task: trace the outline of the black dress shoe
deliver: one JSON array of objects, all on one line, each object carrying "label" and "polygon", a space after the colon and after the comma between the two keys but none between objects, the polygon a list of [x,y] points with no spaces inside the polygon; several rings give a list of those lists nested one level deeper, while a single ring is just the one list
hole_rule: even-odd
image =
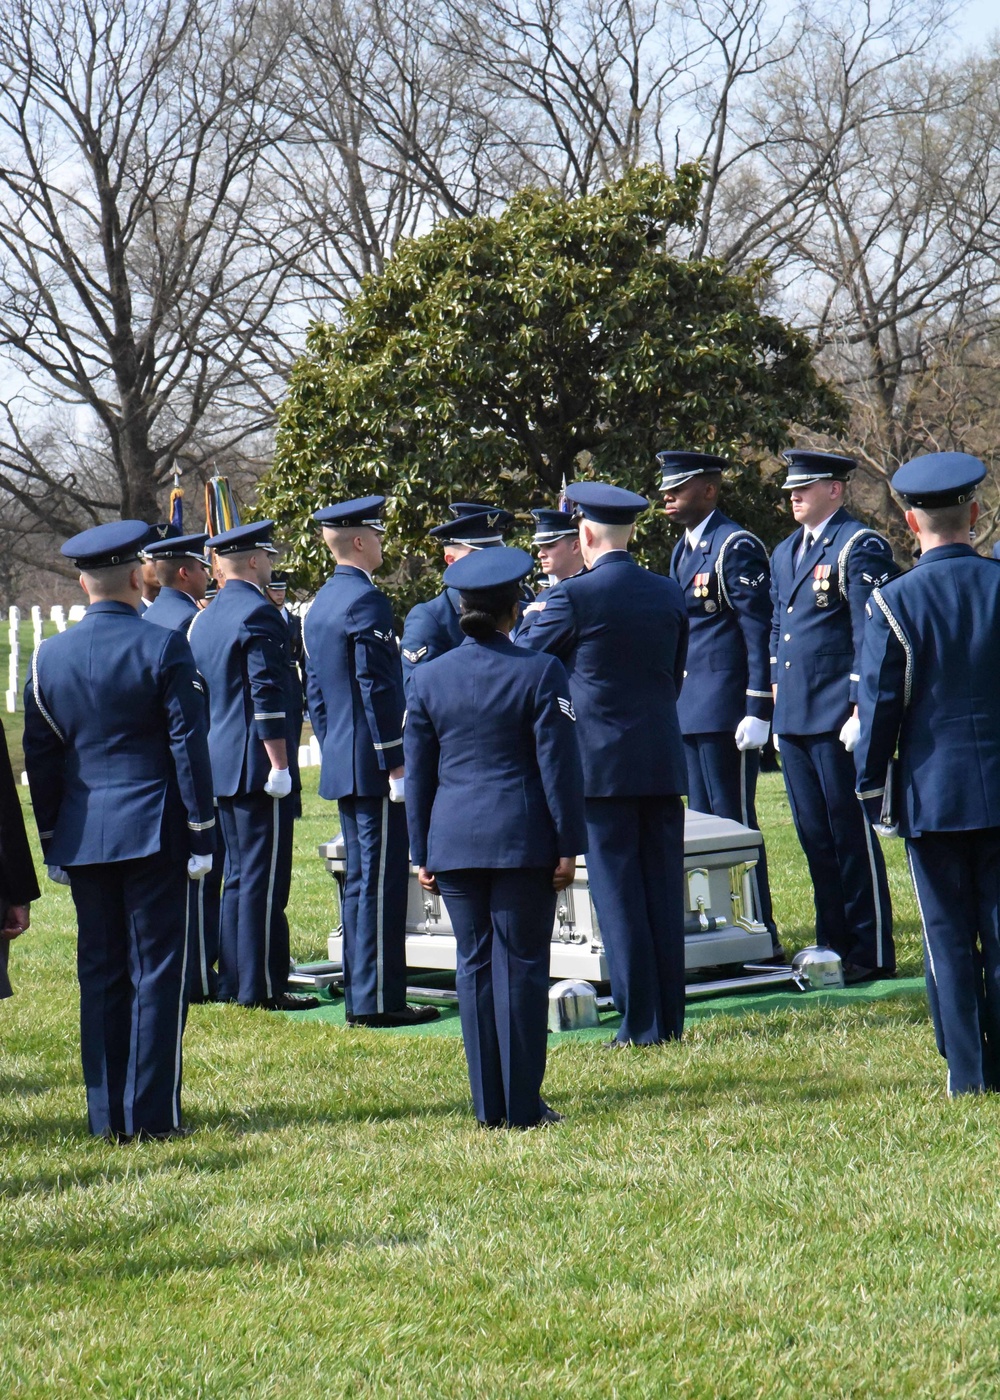
[{"label": "black dress shoe", "polygon": [[304,1011],[317,1008],[322,1004],[319,998],[314,996],[293,994],[287,992],[262,1004],[264,1010],[290,1012]]},{"label": "black dress shoe", "polygon": [[564,1116],[542,1101],[539,1118],[534,1123],[514,1125],[521,1130],[528,1131],[535,1128],[553,1125],[564,1121]]},{"label": "black dress shoe", "polygon": [[610,1039],[599,1042],[601,1050],[622,1050],[631,1048],[632,1042],[628,1040],[623,1041],[614,1036]]},{"label": "black dress shoe", "polygon": [[876,980],[886,975],[876,968],[869,968],[849,962],[843,962],[842,967],[845,986],[857,985]]},{"label": "black dress shoe", "polygon": [[400,1010],[366,1014],[352,1014],[346,1016],[347,1024],[373,1028],[387,1028],[409,1026],[427,1023],[439,1019],[440,1013],[436,1007],[425,1005],[408,1005]]}]

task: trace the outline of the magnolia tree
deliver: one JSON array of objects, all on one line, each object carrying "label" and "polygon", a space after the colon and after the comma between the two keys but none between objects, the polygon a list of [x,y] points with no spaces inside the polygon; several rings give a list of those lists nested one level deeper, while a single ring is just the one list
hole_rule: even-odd
[{"label": "magnolia tree", "polygon": [[[318,585],[327,567],[309,512],[319,504],[378,491],[388,496],[387,576],[401,606],[433,590],[437,564],[425,531],[445,517],[450,498],[489,498],[526,517],[530,506],[556,503],[563,479],[594,476],[655,496],[659,448],[698,448],[729,455],[738,465],[726,492],[735,514],[771,542],[786,528],[774,487],[761,476],[759,459],[789,443],[790,423],[834,431],[841,420],[841,402],[816,374],[807,338],[761,310],[758,267],[736,275],[712,260],[682,258],[667,250],[672,231],[691,222],[699,204],[699,174],[685,166],[671,179],[659,169],[641,168],[593,193],[573,200],[532,190],[518,195],[500,216],[444,221],[426,236],[403,243],[379,275],[366,278],[339,325],[313,324],[280,413],[276,464],[262,486],[259,508],[279,521],[299,584]],[[663,568],[668,537],[663,515],[644,516],[640,545],[648,559]]]}]

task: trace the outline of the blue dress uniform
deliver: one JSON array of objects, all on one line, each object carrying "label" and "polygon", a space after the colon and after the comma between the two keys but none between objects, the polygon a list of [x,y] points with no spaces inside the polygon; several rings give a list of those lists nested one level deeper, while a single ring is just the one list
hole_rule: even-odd
[{"label": "blue dress uniform", "polygon": [[[531,542],[535,547],[551,544],[561,539],[578,536],[578,522],[568,510],[558,509],[535,509],[530,511],[536,522],[536,530]],[[518,644],[536,619],[545,609],[553,588],[557,587],[562,580],[548,579],[540,593],[524,603],[517,626],[512,634],[512,639]],[[585,571],[581,556],[578,574]]]},{"label": "blue dress uniform", "polygon": [[[682,1036],[684,1013],[684,809],[687,773],[676,703],[683,679],[689,628],[684,598],[676,582],[641,568],[624,549],[599,555],[586,572],[561,583],[524,638],[524,646],[558,655],[567,667],[583,762],[589,851],[587,863],[590,887],[604,942],[615,1003],[623,1016],[618,1043],[654,1043]],[[630,523],[647,504],[645,498],[601,483],[573,483],[566,495],[588,518],[600,523]]]},{"label": "blue dress uniform", "polygon": [[[923,928],[928,995],[939,1051],[947,1059],[950,1094],[1000,1089],[1000,687],[997,683],[997,640],[1000,635],[1000,567],[962,542],[927,548],[911,571],[873,592],[862,653],[859,704],[862,733],[856,753],[859,794],[873,820],[894,824],[905,840]],[[898,468],[891,485],[908,506],[932,508],[969,502],[986,473],[982,463],[964,454],[944,453],[918,458]]]},{"label": "blue dress uniform", "polygon": [[[220,899],[224,865],[224,847],[219,840],[214,854],[212,870],[203,879],[189,882],[187,987],[189,1002],[209,1002],[217,999],[218,977]],[[142,614],[142,620],[176,631],[185,636],[200,611],[194,598],[182,590],[164,584],[157,597]],[[209,567],[204,551],[208,535],[203,533],[155,541],[146,547],[143,557],[155,563],[159,559],[193,559]],[[206,696],[206,718],[209,712]]]},{"label": "blue dress uniform", "polygon": [[[769,653],[772,618],[769,559],[763,543],[716,508],[702,524],[699,539],[692,549],[685,533],[672,551],[670,573],[684,593],[690,628],[684,687],[677,703],[687,765],[689,807],[759,829],[754,800],[760,765],[760,748],[738,748],[736,732],[747,715],[769,724],[773,713]],[[664,452],[657,455],[663,470],[660,491],[670,490],[703,473],[721,474],[728,461],[696,452]],[[774,953],[781,951],[773,914],[765,847],[761,845],[758,863],[751,875],[758,917],[770,931]]]},{"label": "blue dress uniform", "polygon": [[[188,644],[173,631],[143,625],[137,607],[116,601],[96,601],[76,626],[41,643],[34,655],[25,694],[25,761],[46,864],[67,870],[78,919],[78,970],[81,992],[81,1048],[91,1133],[107,1136],[166,1135],[180,1128],[181,1047],[185,1016],[187,861],[215,849],[216,830],[203,695]],[[61,552],[89,571],[133,561],[149,527],[140,522],[127,521],[96,527],[66,542]]]},{"label": "blue dress uniform", "polygon": [[[218,999],[248,1006],[279,1006],[286,995],[289,966],[289,931],[285,912],[290,888],[293,828],[292,798],[268,795],[270,763],[263,741],[285,739],[294,783],[296,766],[288,692],[287,629],[278,612],[255,583],[230,577],[207,608],[199,613],[188,633],[197,666],[205,681],[209,699],[213,772],[225,850],[224,880],[220,916]],[[270,520],[242,525],[208,540],[208,546],[224,556],[257,549],[272,553]]]},{"label": "blue dress uniform", "polygon": [[[881,847],[854,795],[854,762],[839,736],[857,701],[861,648],[868,599],[873,589],[899,573],[886,539],[839,507],[802,558],[797,559],[805,534],[802,526],[776,548],[771,559],[773,619],[771,641],[772,680],[777,686],[773,728],[779,738],[783,775],[796,830],[807,860],[814,889],[817,944],[833,948],[843,958],[847,980],[861,980],[875,972],[891,976],[895,970],[891,907]],[[784,454],[790,465],[783,490],[820,480],[845,479],[856,464],[853,459],[832,454],[790,450]]]},{"label": "blue dress uniform", "polygon": [[[459,623],[460,605],[457,593],[446,588],[428,602],[416,604],[408,613],[404,623],[401,647],[404,683],[408,686],[413,669],[462,644],[465,638]],[[429,536],[444,545],[455,544],[473,550],[502,546],[504,533],[515,523],[515,518],[509,511],[479,503],[453,502],[450,507],[455,518],[429,530]]]},{"label": "blue dress uniform", "polygon": [[[319,793],[325,800],[337,800],[346,850],[346,873],[343,911],[345,1000],[348,1023],[386,1026],[430,1018],[430,1008],[410,1009],[406,1006],[405,927],[409,865],[404,805],[390,799],[389,771],[403,765],[403,726],[405,706],[401,668],[390,603],[363,569],[339,564],[310,607],[304,623],[309,711],[322,754]],[[321,509],[312,518],[334,529],[355,525],[381,531],[382,496],[372,496]]]},{"label": "blue dress uniform", "polygon": [[[552,1115],[540,1098],[546,1053],[546,1022],[550,951],[556,896],[552,878],[558,859],[586,851],[582,774],[567,676],[560,661],[517,648],[499,630],[482,642],[467,636],[460,647],[417,670],[411,680],[405,739],[408,826],[413,860],[435,874],[456,934],[458,994],[474,1109],[481,1124],[529,1127]],[[524,578],[532,563],[525,551],[506,548],[457,560],[445,573],[448,585],[478,589],[509,587]]]}]

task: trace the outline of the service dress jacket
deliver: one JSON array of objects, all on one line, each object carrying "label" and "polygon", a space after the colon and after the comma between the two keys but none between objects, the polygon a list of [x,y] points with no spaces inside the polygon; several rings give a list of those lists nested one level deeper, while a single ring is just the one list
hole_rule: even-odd
[{"label": "service dress jacket", "polygon": [[[13,906],[25,906],[38,899],[40,895],[17,788],[10,762],[4,730],[0,723],[0,925],[4,921],[8,909]],[[12,991],[7,972],[10,941],[0,934],[0,999],[11,996]]]},{"label": "service dress jacket", "polygon": [[116,601],[92,603],[80,623],[42,642],[35,650],[25,692],[24,750],[32,801],[46,863],[64,867],[109,863],[145,857],[163,850],[175,856],[213,853],[217,842],[203,690],[187,641],[172,630],[144,625],[136,608]]},{"label": "service dress jacket", "polygon": [[606,552],[585,572],[563,581],[553,592],[523,638],[523,646],[559,656],[568,671],[571,697],[577,720],[587,798],[683,795],[687,790],[687,768],[677,709],[687,655],[689,624],[684,598],[677,582],[640,567],[626,550]]},{"label": "service dress jacket", "polygon": [[446,588],[431,600],[414,605],[406,615],[401,642],[401,649],[404,680],[407,687],[415,668],[463,644],[465,637],[460,625],[460,597],[457,591]]},{"label": "service dress jacket", "polygon": [[362,569],[338,564],[332,577],[322,586],[305,618],[303,632],[306,660],[308,705],[311,722],[322,752],[319,794],[328,801],[350,796],[387,797],[389,772],[403,765],[403,723],[405,710],[402,671],[390,602]]},{"label": "service dress jacket", "polygon": [[144,621],[151,622],[186,634],[199,611],[196,601],[188,594],[180,590],[167,586],[162,586],[158,596],[141,615]]},{"label": "service dress jacket", "polygon": [[893,579],[872,593],[862,652],[859,703],[861,737],[855,752],[859,794],[873,822],[880,821],[890,763],[894,755],[894,816],[902,836],[1000,827],[1000,685],[998,681],[998,639],[1000,635],[1000,566],[963,543],[928,549],[908,573]]},{"label": "service dress jacket", "polygon": [[263,791],[272,767],[263,740],[286,740],[289,766],[294,786],[298,782],[297,749],[289,695],[288,631],[282,616],[258,586],[248,581],[230,578],[207,607],[196,614],[187,637],[208,693],[215,795],[224,799]]},{"label": "service dress jacket", "polygon": [[765,547],[758,538],[716,509],[704,524],[696,547],[688,549],[685,533],[672,551],[670,573],[683,591],[690,628],[684,685],[676,706],[683,735],[734,732],[745,715],[769,721],[773,712],[769,652],[772,621],[770,565]]},{"label": "service dress jacket", "polygon": [[498,632],[484,642],[465,637],[461,646],[420,668],[411,678],[404,746],[406,765],[406,810],[412,861],[433,871],[479,868],[554,868],[559,858],[587,851],[582,772],[568,678],[560,661],[519,648]]},{"label": "service dress jacket", "polygon": [[862,643],[866,619],[866,607],[871,591],[899,573],[888,540],[840,508],[798,565],[794,562],[805,533],[801,527],[777,546],[771,558],[771,597],[773,609],[770,656],[772,681],[777,687],[773,724],[776,735],[804,736],[839,732],[857,702]]}]

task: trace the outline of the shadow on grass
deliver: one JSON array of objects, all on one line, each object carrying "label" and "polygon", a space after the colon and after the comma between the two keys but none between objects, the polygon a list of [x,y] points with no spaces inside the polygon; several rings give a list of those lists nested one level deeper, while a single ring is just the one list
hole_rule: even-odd
[{"label": "shadow on grass", "polygon": [[[145,1144],[117,1147],[107,1146],[107,1152],[116,1154],[110,1159],[104,1152],[91,1163],[74,1163],[39,1171],[0,1175],[0,1199],[15,1199],[28,1193],[39,1194],[49,1193],[62,1194],[71,1189],[101,1187],[115,1184],[127,1178],[133,1181],[175,1172],[180,1165],[196,1171],[199,1178],[245,1167],[249,1159],[246,1153],[238,1151],[223,1152],[216,1149],[200,1153],[195,1159],[188,1153],[180,1158],[173,1154],[164,1157],[164,1144]],[[74,1141],[65,1141],[65,1147],[78,1149],[86,1144],[101,1150],[106,1145],[81,1132]]]},{"label": "shadow on grass", "polygon": [[212,1115],[201,1115],[196,1112],[184,1117],[191,1128],[224,1131],[238,1137],[293,1128],[309,1129],[320,1125],[327,1126],[390,1123],[396,1121],[431,1118],[436,1119],[463,1115],[469,1111],[469,1101],[420,1099],[386,1105],[361,1102],[330,1111],[282,1103],[256,1104],[242,1111],[230,1111]]},{"label": "shadow on grass", "polygon": [[85,1288],[90,1281],[120,1281],[139,1278],[155,1278],[179,1274],[206,1274],[235,1269],[242,1272],[268,1266],[281,1266],[331,1254],[379,1252],[426,1247],[429,1234],[404,1232],[368,1234],[353,1229],[310,1229],[308,1234],[288,1236],[272,1243],[234,1242],[226,1245],[207,1241],[200,1244],[161,1245],[147,1237],[137,1240],[132,1228],[111,1229],[105,1220],[91,1235],[79,1235],[59,1249],[55,1267],[48,1252],[59,1242],[51,1237],[44,1252],[21,1267],[14,1266],[4,1277],[11,1288],[51,1287],[54,1282]]}]

